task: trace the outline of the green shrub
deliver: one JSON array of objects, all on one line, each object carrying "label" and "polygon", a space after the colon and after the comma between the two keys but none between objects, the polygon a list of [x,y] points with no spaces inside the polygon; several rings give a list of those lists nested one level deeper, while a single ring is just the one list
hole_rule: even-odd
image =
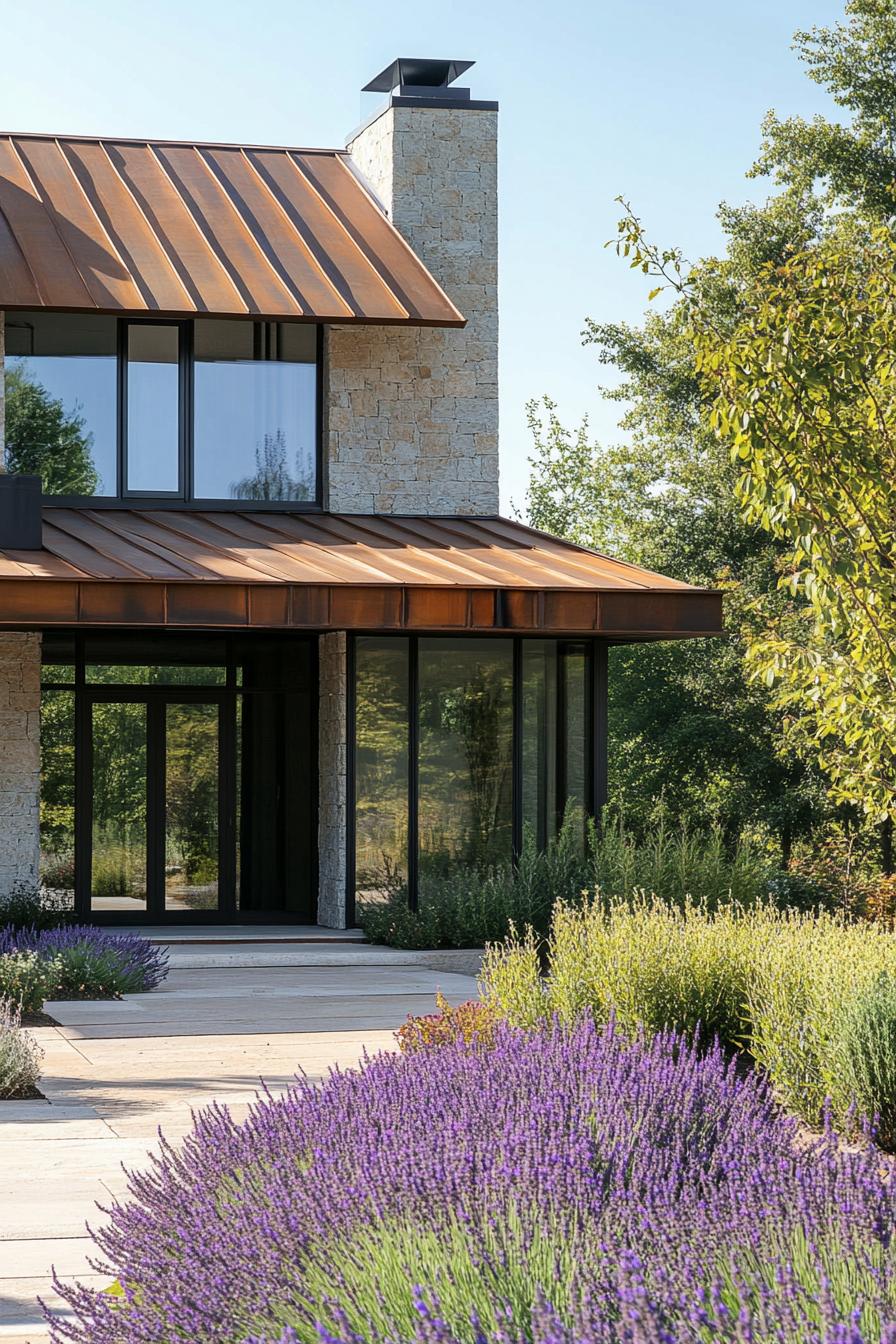
[{"label": "green shrub", "polygon": [[29,1095],[36,1086],[40,1076],[41,1049],[29,1034],[21,1030],[21,1011],[18,1005],[0,996],[0,1101]]},{"label": "green shrub", "polygon": [[775,879],[760,851],[745,840],[737,843],[730,852],[718,827],[706,831],[670,830],[661,823],[648,839],[639,839],[627,831],[621,820],[608,821],[599,834],[592,822],[584,823],[581,810],[570,806],[557,836],[539,853],[531,832],[526,828],[520,860],[480,870],[473,867],[430,863],[421,871],[418,910],[409,910],[406,886],[387,873],[368,884],[386,893],[385,899],[359,903],[359,920],[369,940],[405,948],[476,947],[504,938],[511,923],[546,936],[556,902],[577,903],[584,891],[599,888],[606,896],[627,897],[640,890],[652,892],[668,903],[682,908],[690,899],[710,909],[729,903],[751,904],[769,897]]},{"label": "green shrub", "polygon": [[51,996],[49,992],[53,974],[53,965],[40,958],[35,952],[9,952],[0,956],[0,998],[15,1004],[20,1013],[37,1013],[41,1011],[45,999]]},{"label": "green shrub", "polygon": [[882,1147],[892,1151],[896,1146],[896,977],[883,971],[876,980],[849,1000],[841,1012],[835,1037],[836,1051],[840,1066],[840,1089],[847,1100],[854,1099],[861,1113],[874,1118],[877,1138]]},{"label": "green shrub", "polygon": [[44,929],[60,927],[74,922],[74,911],[70,900],[62,893],[20,884],[0,900],[0,929],[11,927],[15,930],[26,928]]},{"label": "green shrub", "polygon": [[813,1125],[820,1124],[829,1105],[837,1122],[854,1129],[861,1116],[879,1116],[879,1141],[896,1145],[896,939],[883,928],[826,913],[780,912],[769,903],[746,909],[731,905],[713,911],[688,902],[680,909],[641,895],[627,901],[598,896],[580,905],[558,904],[546,951],[531,932],[486,949],[481,984],[484,1001],[499,1015],[525,1027],[555,1015],[568,1022],[586,1010],[603,1022],[614,1016],[622,1029],[633,1033],[642,1022],[651,1032],[672,1026],[690,1035],[717,1036],[728,1047],[746,1050],[769,1075],[782,1103]]}]

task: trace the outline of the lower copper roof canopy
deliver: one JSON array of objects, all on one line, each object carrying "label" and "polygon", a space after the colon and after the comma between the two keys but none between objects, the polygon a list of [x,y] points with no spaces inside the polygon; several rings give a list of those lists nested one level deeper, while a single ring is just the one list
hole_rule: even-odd
[{"label": "lower copper roof canopy", "polygon": [[695,588],[497,517],[424,517],[312,513],[155,510],[45,507],[42,551],[0,551],[0,628],[65,625],[241,629],[515,632],[604,636],[618,640],[693,637],[723,633],[721,593]]}]

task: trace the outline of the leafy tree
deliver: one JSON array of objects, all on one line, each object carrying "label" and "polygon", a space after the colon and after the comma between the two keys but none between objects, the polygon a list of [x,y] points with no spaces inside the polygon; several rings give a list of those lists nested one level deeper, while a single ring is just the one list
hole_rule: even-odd
[{"label": "leafy tree", "polygon": [[274,435],[265,434],[262,445],[255,451],[256,469],[254,475],[246,477],[231,486],[231,496],[236,499],[259,500],[305,500],[313,497],[313,479],[301,463],[300,453],[295,454],[295,477],[291,473],[287,453],[287,443],[284,431],[278,429]]},{"label": "leafy tree", "polygon": [[99,477],[92,460],[93,437],[78,409],[67,411],[63,402],[54,397],[19,364],[9,361],[5,375],[5,434],[7,471],[41,475],[45,494],[93,495],[99,487]]},{"label": "leafy tree", "polygon": [[[778,832],[786,856],[791,838],[817,821],[822,812],[819,766],[832,771],[836,798],[857,800],[860,790],[845,788],[843,771],[854,737],[836,753],[829,732],[804,711],[807,676],[792,697],[774,692],[755,672],[771,666],[748,656],[753,643],[773,656],[766,628],[801,632],[818,617],[805,583],[793,583],[791,538],[784,527],[767,527],[762,507],[743,511],[742,468],[714,430],[709,411],[718,389],[699,365],[691,326],[695,307],[717,343],[749,337],[755,282],[808,250],[828,245],[844,259],[866,246],[871,229],[894,209],[896,172],[896,15],[892,0],[849,0],[843,25],[796,34],[796,46],[811,78],[828,89],[851,116],[844,122],[766,117],[762,149],[750,175],[773,178],[777,193],[765,204],[719,208],[727,239],[725,254],[687,270],[678,251],[649,249],[638,221],[629,212],[621,225],[618,249],[632,267],[655,278],[651,299],[664,287],[671,287],[673,302],[637,327],[588,321],[584,335],[601,361],[624,373],[623,385],[609,394],[628,404],[621,422],[626,443],[607,448],[591,443],[586,424],[573,434],[562,427],[550,402],[529,408],[535,448],[529,498],[531,521],[687,580],[726,588],[727,639],[613,651],[611,688],[613,792],[638,819],[647,816],[653,798],[663,789],[667,806],[681,814],[710,807],[731,829],[760,819]],[[825,750],[807,752],[823,731]]]}]

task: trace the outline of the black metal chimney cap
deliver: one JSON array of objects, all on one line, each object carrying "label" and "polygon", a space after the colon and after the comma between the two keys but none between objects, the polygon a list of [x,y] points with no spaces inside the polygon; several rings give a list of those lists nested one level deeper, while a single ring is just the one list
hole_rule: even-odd
[{"label": "black metal chimney cap", "polygon": [[450,60],[439,60],[420,58],[397,58],[365,86],[362,91],[391,93],[397,86],[413,86],[419,88],[445,89],[473,65],[474,61]]}]

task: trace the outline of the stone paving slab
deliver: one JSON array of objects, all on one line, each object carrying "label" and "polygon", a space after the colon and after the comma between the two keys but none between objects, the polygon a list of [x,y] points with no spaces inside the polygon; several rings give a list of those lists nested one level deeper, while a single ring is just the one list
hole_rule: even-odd
[{"label": "stone paving slab", "polygon": [[55,1263],[63,1280],[79,1278],[103,1287],[105,1280],[83,1274],[90,1248],[84,1224],[99,1225],[103,1217],[97,1206],[108,1205],[126,1190],[125,1168],[141,1169],[156,1146],[159,1127],[174,1142],[191,1130],[193,1110],[217,1102],[228,1105],[236,1121],[243,1120],[258,1097],[261,1078],[276,1096],[290,1086],[297,1072],[320,1081],[332,1066],[353,1067],[368,1053],[395,1048],[394,1032],[409,1012],[430,1012],[439,987],[453,1003],[476,995],[475,980],[459,972],[468,962],[427,966],[406,952],[384,957],[391,949],[337,948],[337,956],[375,953],[373,960],[318,961],[269,969],[257,963],[251,946],[229,966],[174,967],[161,990],[112,1003],[56,1002],[46,1008],[61,1025],[32,1030],[44,1051],[43,1100],[0,1104],[0,1344],[45,1344],[47,1334],[39,1318],[37,1296],[61,1307],[51,1290],[50,1274]]}]

